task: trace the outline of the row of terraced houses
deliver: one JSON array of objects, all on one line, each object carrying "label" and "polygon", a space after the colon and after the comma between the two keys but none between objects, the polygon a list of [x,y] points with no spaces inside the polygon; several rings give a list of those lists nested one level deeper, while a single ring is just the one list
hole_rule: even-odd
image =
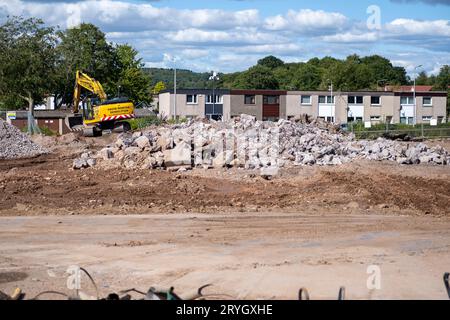
[{"label": "row of terraced houses", "polygon": [[416,86],[415,94],[416,100],[414,104],[414,91],[410,85],[397,88],[386,88],[382,91],[365,91],[343,92],[317,91],[250,90],[236,90],[218,89],[214,90],[208,89],[178,89],[175,95],[173,90],[167,90],[160,93],[159,98],[159,115],[170,118],[177,117],[201,117],[227,120],[244,113],[256,116],[257,120],[269,120],[288,119],[305,114],[331,122],[344,124],[355,121],[370,122],[374,124],[381,123],[402,123],[406,124],[421,123],[428,123],[435,118],[439,124],[446,121],[447,92],[441,91],[432,91],[430,86]]}]

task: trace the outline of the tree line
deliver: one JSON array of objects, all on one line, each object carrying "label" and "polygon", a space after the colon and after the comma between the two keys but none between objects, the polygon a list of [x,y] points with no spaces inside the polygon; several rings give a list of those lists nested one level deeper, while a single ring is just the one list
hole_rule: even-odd
[{"label": "tree line", "polygon": [[71,106],[72,102],[76,71],[79,70],[100,81],[109,97],[119,96],[128,96],[136,105],[143,102],[150,103],[152,94],[151,79],[142,69],[144,64],[133,47],[127,44],[113,44],[107,41],[104,33],[93,24],[83,23],[78,26],[62,31],[54,27],[47,27],[42,19],[15,17],[10,17],[4,24],[0,25],[0,104],[9,109],[16,109],[27,106],[31,112],[36,104],[40,103],[48,96],[54,96],[57,109],[63,105]]},{"label": "tree line", "polygon": [[[331,57],[313,58],[306,62],[294,63],[287,63],[273,56],[269,56],[259,60],[256,65],[243,72],[223,75],[223,86],[229,88],[252,89],[312,90],[327,90],[332,81],[335,90],[345,91],[366,90],[375,90],[386,85],[395,86],[412,84],[412,80],[406,73],[405,67],[393,66],[388,59],[378,55],[361,57],[357,55],[351,55],[342,60]],[[416,79],[416,84],[427,84],[432,85],[434,90],[447,90],[449,83],[449,65],[444,65],[437,76],[427,76],[426,72],[421,72]]]}]

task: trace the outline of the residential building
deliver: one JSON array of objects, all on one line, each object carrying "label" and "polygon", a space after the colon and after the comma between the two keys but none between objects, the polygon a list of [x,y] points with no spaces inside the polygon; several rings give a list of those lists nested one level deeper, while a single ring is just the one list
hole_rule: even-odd
[{"label": "residential building", "polygon": [[[163,117],[173,118],[174,114],[178,117],[189,117],[187,118],[198,117],[211,118],[216,120],[221,119],[224,117],[229,118],[230,94],[230,90],[222,89],[215,89],[213,97],[213,90],[207,89],[179,89],[178,88],[176,98],[172,90],[164,90],[159,95],[159,115]],[[228,106],[227,111],[223,106]]]},{"label": "residential building", "polygon": [[[330,91],[294,91],[272,90],[227,90],[221,89],[215,90],[217,96],[215,106],[211,104],[212,91],[208,89],[177,90],[176,117],[206,117],[216,119],[230,119],[243,113],[253,115],[259,120],[269,120],[288,119],[305,114],[331,122],[343,124],[356,121],[376,123],[398,123],[413,124],[415,115],[418,123],[426,123],[433,119],[442,122],[446,120],[446,110],[447,92],[431,91],[427,88],[423,91],[415,90],[416,104],[414,104],[414,92],[407,87],[389,91],[369,91],[335,92],[331,95]],[[160,115],[167,117],[174,117],[174,92],[169,90],[160,94]]]}]

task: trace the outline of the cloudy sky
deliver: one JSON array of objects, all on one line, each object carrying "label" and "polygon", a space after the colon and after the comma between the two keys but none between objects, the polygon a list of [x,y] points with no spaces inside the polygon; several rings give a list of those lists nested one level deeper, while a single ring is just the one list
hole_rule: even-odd
[{"label": "cloudy sky", "polygon": [[254,65],[259,58],[272,54],[286,61],[306,61],[311,58],[329,55],[339,58],[355,53],[361,55],[380,54],[392,60],[395,65],[404,66],[410,74],[416,65],[422,64],[427,72],[436,73],[442,64],[450,64],[450,0],[342,0],[338,1],[324,0],[187,0],[91,0],[87,1],[25,0],[0,0],[0,24],[8,14],[41,17],[49,24],[65,28],[74,26],[82,22],[92,22],[104,31],[110,41],[118,43],[129,43],[138,49],[147,66],[154,67],[172,67],[175,63],[177,67],[200,71],[218,70],[222,72],[240,71]]}]

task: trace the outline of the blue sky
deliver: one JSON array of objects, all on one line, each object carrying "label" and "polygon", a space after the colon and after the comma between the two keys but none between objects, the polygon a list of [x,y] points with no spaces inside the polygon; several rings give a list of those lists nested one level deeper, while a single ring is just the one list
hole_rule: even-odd
[{"label": "blue sky", "polygon": [[106,33],[109,40],[118,43],[129,43],[138,49],[147,66],[162,67],[177,67],[200,71],[218,70],[224,72],[240,71],[254,65],[259,58],[272,54],[286,61],[306,61],[314,56],[322,57],[327,55],[342,58],[354,53],[361,55],[380,54],[392,60],[395,65],[404,66],[410,73],[419,63],[427,73],[437,73],[442,64],[450,64],[450,0],[374,0],[370,1],[282,0],[217,0],[213,1],[167,0],[91,0],[87,1],[65,0],[0,0],[0,23],[8,15],[36,16],[42,18],[50,25],[57,25],[63,28],[75,26],[81,22],[90,22],[96,24]]}]

